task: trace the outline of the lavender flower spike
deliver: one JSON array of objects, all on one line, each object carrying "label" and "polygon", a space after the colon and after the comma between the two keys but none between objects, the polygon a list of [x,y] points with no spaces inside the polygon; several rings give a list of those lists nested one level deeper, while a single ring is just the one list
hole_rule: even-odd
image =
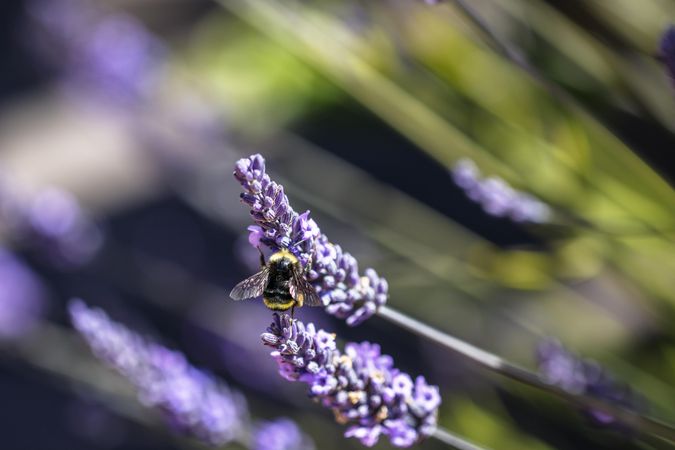
[{"label": "lavender flower spike", "polygon": [[320,401],[324,406],[332,409],[338,422],[350,426],[345,433],[345,437],[355,437],[367,446],[374,446],[382,435],[386,435],[395,447],[409,447],[431,435],[436,430],[437,412],[441,400],[437,386],[429,386],[422,375],[415,379],[393,367],[393,360],[390,356],[381,354],[379,346],[368,342],[347,344],[343,353],[337,348],[334,335],[315,328],[311,323],[306,326],[300,321],[291,319],[289,315],[274,314],[274,321],[262,337],[263,343],[275,349],[271,354],[277,361],[281,375],[291,381],[300,381],[309,385],[309,395]]},{"label": "lavender flower spike", "polygon": [[0,231],[23,247],[31,250],[50,263],[60,268],[74,268],[86,264],[96,256],[104,241],[103,231],[85,212],[77,199],[69,192],[56,187],[43,188],[30,198],[25,199],[16,191],[7,175],[0,171]]},{"label": "lavender flower spike", "polygon": [[38,277],[12,253],[0,246],[0,340],[20,338],[31,331],[41,321],[46,305],[46,292]]},{"label": "lavender flower spike", "polygon": [[183,354],[147,341],[121,324],[114,322],[100,309],[89,308],[81,300],[72,300],[69,306],[71,319],[75,327],[85,339],[96,356],[130,380],[137,390],[139,398],[144,404],[159,409],[170,424],[174,425],[179,431],[213,445],[222,445],[242,437],[248,416],[246,403],[241,395],[230,390],[208,374],[190,365]]},{"label": "lavender flower spike", "polygon": [[252,450],[315,450],[314,442],[308,436],[304,435],[295,423],[291,420],[282,418],[274,421],[264,422],[258,425],[253,437]]},{"label": "lavender flower spike", "polygon": [[[567,350],[556,340],[548,339],[541,342],[537,348],[536,356],[540,374],[547,382],[573,394],[581,394],[598,398],[636,412],[644,412],[646,405],[645,399],[626,385],[619,383],[595,362],[579,358]],[[619,428],[623,428],[611,414],[592,409],[583,411],[595,425]]]},{"label": "lavender flower spike", "polygon": [[309,211],[299,214],[291,207],[282,186],[271,180],[265,169],[265,159],[257,154],[237,161],[235,168],[234,175],[245,191],[241,194],[242,201],[251,207],[250,213],[256,225],[249,227],[249,242],[255,246],[262,244],[276,250],[280,248],[287,248],[297,256],[308,272],[308,277],[321,297],[327,312],[346,321],[349,326],[358,325],[376,313],[377,309],[385,304],[388,298],[388,285],[385,279],[379,277],[373,269],[366,269],[363,275],[359,274],[358,263],[352,255],[342,250],[340,246],[332,243],[321,232],[315,221],[309,217]]},{"label": "lavender flower spike", "polygon": [[665,65],[672,84],[675,86],[675,25],[669,25],[663,34],[660,42],[659,49],[660,57]]},{"label": "lavender flower spike", "polygon": [[481,179],[480,171],[470,159],[462,159],[457,162],[452,170],[452,176],[456,184],[465,191],[466,195],[475,202],[480,204],[487,214],[497,217],[507,217],[515,222],[524,223],[544,223],[550,220],[552,213],[550,207],[532,196],[514,189],[503,180],[496,177]]},{"label": "lavender flower spike", "polygon": [[121,12],[106,14],[88,2],[79,0],[29,0],[28,11],[35,24],[35,46],[37,51],[62,71],[65,84],[75,92],[79,92],[83,87],[114,104],[132,106],[145,100],[153,94],[160,78],[165,52],[163,44],[134,17]]},{"label": "lavender flower spike", "polygon": [[102,246],[104,238],[102,230],[85,212],[78,201],[70,192],[54,187],[50,187],[42,190],[29,201],[22,213],[20,225],[15,232],[17,239],[23,242],[27,247],[31,247],[46,259],[55,265],[65,268],[78,267],[87,263],[94,258]]}]

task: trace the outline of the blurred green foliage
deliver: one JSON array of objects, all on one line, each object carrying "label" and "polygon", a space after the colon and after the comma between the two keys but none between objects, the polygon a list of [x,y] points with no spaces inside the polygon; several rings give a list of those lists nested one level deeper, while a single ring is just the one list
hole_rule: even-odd
[{"label": "blurred green foliage", "polygon": [[[377,254],[365,253],[392,282],[393,304],[440,327],[530,365],[533,341],[546,334],[555,334],[582,352],[608,363],[638,389],[655,396],[658,413],[675,420],[673,383],[675,379],[675,276],[675,191],[625,142],[607,118],[619,112],[672,132],[675,102],[666,76],[654,57],[664,18],[675,14],[673,2],[590,1],[582,6],[592,19],[621,38],[622,47],[606,40],[543,0],[505,0],[477,2],[477,8],[504,39],[517,44],[549,83],[558,83],[566,93],[562,98],[499,54],[465,16],[450,5],[429,8],[421,2],[270,2],[262,0],[221,0],[226,11],[205,21],[178,61],[230,112],[238,130],[278,162],[273,169],[288,177],[285,184],[291,197],[304,203],[336,233],[362,233],[379,244]],[[319,110],[354,101],[448,170],[461,156],[474,159],[484,174],[501,176],[517,188],[531,192],[555,207],[554,223],[527,230],[543,246],[497,246],[412,198],[289,134],[287,129]],[[480,405],[456,392],[457,399],[446,405],[441,423],[491,447],[503,449],[551,448],[520,431],[495,399]],[[424,309],[414,309],[405,298],[424,292]],[[316,175],[304,167],[328,167]],[[387,148],[371,148],[372,152],[387,156]],[[306,161],[301,169],[288,161]]]}]

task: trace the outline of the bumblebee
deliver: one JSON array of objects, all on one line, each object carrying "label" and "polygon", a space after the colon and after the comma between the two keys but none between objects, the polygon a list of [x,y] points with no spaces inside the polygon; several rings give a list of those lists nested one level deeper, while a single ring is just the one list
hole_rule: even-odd
[{"label": "bumblebee", "polygon": [[282,249],[269,257],[269,264],[265,262],[264,254],[260,253],[260,257],[262,269],[257,273],[242,281],[235,286],[230,293],[230,297],[236,301],[258,297],[262,295],[264,304],[271,310],[280,311],[286,311],[290,309],[293,317],[295,307],[310,306],[321,306],[322,302],[314,288],[305,277],[300,261],[288,249]]}]

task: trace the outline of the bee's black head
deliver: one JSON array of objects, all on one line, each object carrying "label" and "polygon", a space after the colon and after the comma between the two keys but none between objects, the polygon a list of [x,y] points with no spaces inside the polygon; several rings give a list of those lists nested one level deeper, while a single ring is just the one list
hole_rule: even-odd
[{"label": "bee's black head", "polygon": [[290,270],[292,266],[292,262],[290,259],[286,258],[281,258],[277,263],[277,268],[280,270]]}]

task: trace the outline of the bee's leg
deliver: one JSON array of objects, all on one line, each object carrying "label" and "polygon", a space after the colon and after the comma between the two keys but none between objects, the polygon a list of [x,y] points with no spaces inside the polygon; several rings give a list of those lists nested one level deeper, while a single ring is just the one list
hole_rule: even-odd
[{"label": "bee's leg", "polygon": [[313,259],[311,254],[310,253],[310,257],[304,269],[305,275],[306,276],[308,275],[313,264]]},{"label": "bee's leg", "polygon": [[293,321],[294,318],[294,314],[295,302],[291,307],[291,317]]},{"label": "bee's leg", "polygon": [[256,247],[259,252],[260,258],[261,267],[265,267],[266,265],[265,257],[262,251],[259,246],[257,247]]}]

